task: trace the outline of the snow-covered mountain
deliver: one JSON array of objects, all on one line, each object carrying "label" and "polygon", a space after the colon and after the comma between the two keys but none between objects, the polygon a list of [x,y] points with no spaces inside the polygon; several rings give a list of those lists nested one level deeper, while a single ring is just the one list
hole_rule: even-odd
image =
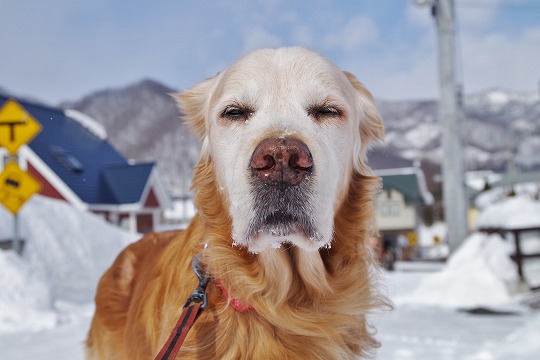
[{"label": "snow-covered mountain", "polygon": [[[505,170],[512,156],[515,165],[523,170],[528,170],[540,168],[540,102],[540,96],[536,93],[518,93],[497,89],[493,89],[484,92],[465,97],[461,111],[461,124],[467,169],[472,170],[482,169]],[[386,141],[390,151],[410,159],[425,159],[440,163],[441,155],[441,128],[437,119],[437,101],[410,101],[394,102],[380,101],[379,106],[387,128]]]},{"label": "snow-covered mountain", "polygon": [[[139,161],[157,161],[167,187],[173,196],[183,196],[188,194],[192,167],[197,161],[200,144],[196,138],[181,120],[181,115],[170,94],[180,91],[151,80],[143,80],[127,87],[98,91],[78,100],[62,104],[63,108],[72,108],[88,115],[103,125],[112,144],[127,157]],[[467,170],[489,169],[499,171],[506,170],[511,159],[518,170],[540,170],[540,98],[537,93],[520,93],[497,89],[493,89],[464,97],[461,115],[462,130]],[[439,164],[441,157],[441,128],[437,119],[437,100],[413,101],[389,101],[379,100],[378,105],[387,129],[385,151],[376,151],[371,155],[382,157],[376,162],[381,168],[396,155],[412,160],[427,160],[431,163]],[[384,153],[392,155],[384,157]]]},{"label": "snow-covered mountain", "polygon": [[[179,119],[180,114],[169,94],[175,91],[152,80],[145,80],[125,88],[106,90],[94,93],[80,100],[64,105],[88,114],[104,125],[113,144],[128,157],[138,160],[157,160],[171,192],[176,195],[186,194],[191,166],[196,162],[199,146],[196,139]],[[465,97],[461,118],[467,168],[471,170],[482,169],[505,170],[513,152],[516,166],[524,170],[540,168],[540,113],[540,97],[535,93],[516,93],[498,89],[494,89]],[[441,129],[437,119],[437,102],[433,100],[420,101],[379,101],[378,105],[387,128],[386,143],[388,147],[387,152],[412,160],[417,159],[439,163],[441,156]]]},{"label": "snow-covered mountain", "polygon": [[191,170],[198,157],[199,149],[198,141],[181,119],[181,115],[171,95],[175,90],[151,80],[143,80],[124,88],[103,90],[91,94],[77,101],[62,104],[62,107],[77,110],[93,118],[104,126],[107,132],[109,140],[120,152],[130,159],[138,161],[157,161],[159,171],[163,175],[164,183],[174,197],[188,194],[191,176]]}]

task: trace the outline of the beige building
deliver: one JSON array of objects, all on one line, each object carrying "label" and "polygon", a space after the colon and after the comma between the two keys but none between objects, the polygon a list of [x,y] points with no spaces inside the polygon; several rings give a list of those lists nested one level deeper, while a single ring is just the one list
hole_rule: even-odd
[{"label": "beige building", "polygon": [[371,165],[376,175],[382,177],[383,188],[376,196],[376,217],[381,237],[381,251],[386,253],[391,252],[395,257],[402,258],[413,257],[406,250],[416,245],[418,241],[417,229],[421,221],[421,210],[423,206],[430,205],[434,202],[433,196],[428,190],[424,174],[419,165],[411,161],[390,154],[379,148],[370,155]]},{"label": "beige building", "polygon": [[424,176],[422,170],[417,167],[379,170],[375,173],[383,179],[383,190],[376,195],[377,220],[380,231],[386,233],[395,233],[415,231],[420,220],[420,206],[425,205],[431,205],[433,202],[433,196],[427,189]]}]

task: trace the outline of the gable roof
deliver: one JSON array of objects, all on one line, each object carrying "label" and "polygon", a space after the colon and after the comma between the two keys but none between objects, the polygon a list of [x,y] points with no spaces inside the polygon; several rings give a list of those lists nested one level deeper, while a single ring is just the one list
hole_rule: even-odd
[{"label": "gable roof", "polygon": [[114,203],[121,204],[135,203],[139,201],[147,184],[147,180],[150,176],[151,172],[154,167],[154,163],[146,163],[148,164],[124,165],[114,166],[103,170],[103,177],[106,185],[110,192],[111,197]]},{"label": "gable roof", "polygon": [[413,173],[409,174],[383,175],[382,177],[383,183],[383,190],[394,189],[398,191],[403,194],[405,202],[409,204],[411,203],[415,203],[420,200],[423,201],[421,194],[420,195],[416,174]]},{"label": "gable roof", "polygon": [[434,198],[427,188],[427,186],[423,172],[420,168],[416,167],[411,168],[393,169],[384,169],[375,171],[375,175],[382,177],[383,186],[383,190],[394,189],[403,194],[405,202],[410,204],[419,201],[426,205],[432,205],[434,202]]},{"label": "gable roof", "polygon": [[[67,116],[63,110],[16,99],[42,126],[42,130],[27,146],[84,202],[88,204],[113,204],[132,203],[140,201],[154,164],[130,165],[125,158],[109,144],[104,137],[90,130],[79,122]],[[0,94],[0,107],[8,98]]]},{"label": "gable roof", "polygon": [[386,148],[380,147],[372,150],[369,154],[369,164],[376,175],[382,177],[383,186],[383,190],[394,189],[402,193],[407,204],[412,204],[419,201],[427,205],[431,205],[434,201],[433,195],[428,191],[425,179],[424,174],[418,163],[398,156],[389,152]]}]

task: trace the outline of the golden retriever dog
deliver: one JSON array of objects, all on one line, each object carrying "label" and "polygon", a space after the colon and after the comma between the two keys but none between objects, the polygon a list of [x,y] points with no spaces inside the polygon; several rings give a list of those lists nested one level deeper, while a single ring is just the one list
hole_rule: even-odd
[{"label": "golden retriever dog", "polygon": [[295,47],[257,50],[243,57],[219,74],[176,96],[180,108],[203,144],[200,159],[196,166],[192,185],[197,213],[185,231],[151,234],[126,248],[100,280],[96,297],[96,309],[87,340],[87,359],[153,359],[165,343],[180,316],[184,303],[199,283],[191,267],[192,259],[197,255],[212,280],[207,287],[208,306],[195,323],[178,354],[178,359],[354,359],[369,355],[378,344],[366,316],[372,310],[386,305],[386,299],[377,292],[376,265],[368,242],[377,234],[374,222],[373,195],[380,187],[380,179],[372,176],[366,161],[366,153],[371,143],[383,137],[384,127],[371,95],[356,78],[310,50]]}]

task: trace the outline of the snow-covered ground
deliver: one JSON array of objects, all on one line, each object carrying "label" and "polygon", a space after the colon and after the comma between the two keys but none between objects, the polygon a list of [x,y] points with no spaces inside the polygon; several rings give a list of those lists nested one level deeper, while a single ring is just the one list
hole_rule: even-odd
[{"label": "snow-covered ground", "polygon": [[[419,292],[418,284],[422,284],[440,276],[440,273],[430,273],[414,271],[387,273],[385,277],[391,298],[395,300],[395,310],[376,317],[375,323],[382,346],[377,353],[377,359],[390,360],[404,360],[408,359],[421,360],[537,360],[540,353],[540,313],[521,304],[518,296],[511,300],[492,307],[493,310],[506,311],[507,315],[472,314],[464,311],[469,307],[445,307],[398,300]],[[460,302],[466,302],[467,293],[461,293],[457,290],[454,297],[448,290],[449,297]],[[429,297],[428,288],[424,287],[424,294]],[[441,282],[440,289],[444,288],[445,284]]]},{"label": "snow-covered ground", "polygon": [[[376,359],[411,359],[422,360],[445,359],[537,359],[540,352],[540,313],[523,304],[534,295],[520,291],[515,265],[507,259],[511,248],[501,237],[473,233],[446,264],[397,264],[395,272],[382,272],[382,282],[395,306],[393,311],[373,315],[372,320],[378,330],[378,337],[382,344]],[[60,202],[36,196],[22,210],[20,215],[22,236],[28,241],[23,258],[10,251],[0,251],[0,360],[40,359],[73,360],[84,359],[83,343],[93,311],[92,298],[98,278],[122,248],[137,237],[109,225],[97,216],[77,211]],[[0,208],[0,225],[1,237],[7,237],[11,229],[11,216]],[[504,216],[505,200],[497,202],[498,213],[492,212],[488,221],[496,221],[496,216]],[[473,314],[465,310],[488,308],[502,313],[496,314]],[[512,212],[518,200],[512,199],[505,208]],[[532,205],[530,217],[540,220]],[[494,207],[486,204],[484,214]],[[540,302],[540,294],[535,301]]]},{"label": "snow-covered ground", "polygon": [[[106,268],[110,265],[120,250],[139,237],[109,224],[96,215],[76,210],[64,202],[35,195],[19,212],[20,236],[27,241],[22,259],[12,251],[0,251],[0,333],[15,331],[33,331],[53,328],[78,316],[80,304],[86,306],[92,302],[97,281]],[[13,232],[13,216],[0,206],[0,238],[12,237]],[[5,350],[1,347],[0,354]]]}]

